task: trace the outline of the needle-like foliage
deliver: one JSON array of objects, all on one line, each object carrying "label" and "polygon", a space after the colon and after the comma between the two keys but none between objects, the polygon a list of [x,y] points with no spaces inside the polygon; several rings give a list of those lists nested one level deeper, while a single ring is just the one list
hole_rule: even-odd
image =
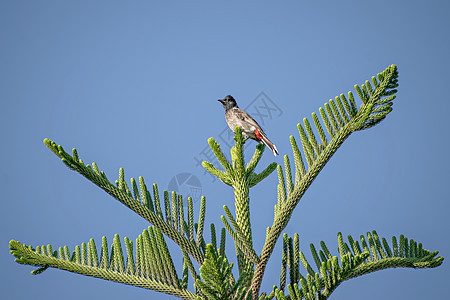
[{"label": "needle-like foliage", "polygon": [[110,248],[104,236],[102,240],[100,254],[93,239],[76,247],[72,254],[67,246],[59,247],[58,251],[53,251],[51,245],[43,246],[38,246],[34,249],[30,246],[14,241],[10,242],[11,253],[17,257],[16,262],[40,267],[31,273],[35,275],[40,273],[49,267],[65,270],[81,274],[162,292],[186,299],[197,299],[196,295],[187,289],[186,283],[187,279],[179,279],[174,264],[161,231],[150,225],[136,240],[135,244],[125,237],[126,258],[125,259],[119,237],[116,233]]},{"label": "needle-like foliage", "polygon": [[228,263],[227,259],[218,251],[214,248],[212,244],[208,244],[206,251],[206,257],[204,263],[200,268],[202,280],[197,279],[197,284],[200,289],[202,294],[209,300],[236,299],[245,299],[245,292],[242,288],[239,289],[241,283],[245,278],[247,274],[242,273],[238,281],[235,281],[231,272],[233,265],[232,263]]},{"label": "needle-like foliage", "polygon": [[[78,156],[78,151],[74,148],[72,156],[65,152],[62,146],[58,146],[52,141],[45,139],[44,142],[57,156],[61,158],[62,162],[71,169],[76,171],[92,182],[152,224],[171,239],[179,245],[181,249],[192,255],[195,260],[200,263],[203,261],[203,254],[200,247],[196,244],[194,236],[193,212],[192,201],[188,199],[188,212],[189,220],[184,219],[181,194],[178,199],[176,193],[172,191],[172,200],[169,199],[168,191],[164,191],[163,200],[161,200],[157,185],[153,183],[153,199],[144,181],[143,177],[139,177],[139,189],[134,178],[130,180],[132,188],[130,189],[125,180],[124,170],[120,167],[119,174],[119,179],[115,181],[115,185],[109,182],[104,172],[100,171],[96,163],[92,163],[92,166],[86,165]],[[200,241],[202,237],[205,209],[200,210],[198,225],[200,224],[198,240]],[[201,207],[205,206],[205,197],[201,197]]]},{"label": "needle-like foliage", "polygon": [[[205,169],[233,189],[235,197],[235,211],[224,205],[224,214],[221,218],[224,226],[217,237],[215,224],[210,225],[210,241],[206,242],[204,235],[205,228],[206,198],[201,197],[197,223],[194,222],[194,204],[189,196],[186,216],[182,195],[167,191],[160,193],[156,184],[149,190],[141,176],[137,181],[131,177],[130,186],[126,182],[123,169],[119,169],[119,177],[113,185],[96,164],[85,165],[75,148],[69,155],[64,149],[48,139],[43,140],[48,148],[61,159],[65,165],[79,173],[146,220],[151,224],[136,240],[135,244],[125,236],[124,249],[117,234],[110,246],[104,236],[99,251],[93,239],[76,247],[72,252],[65,246],[54,251],[51,245],[31,247],[16,241],[10,241],[10,250],[18,263],[37,267],[31,274],[38,275],[50,267],[170,294],[183,299],[326,299],[343,281],[382,269],[402,267],[415,268],[433,268],[442,264],[443,258],[437,256],[438,252],[425,250],[422,245],[401,235],[399,241],[393,236],[391,245],[374,231],[356,241],[348,235],[348,243],[343,240],[342,234],[338,233],[338,255],[333,256],[323,241],[318,252],[312,243],[310,247],[314,268],[300,249],[299,235],[290,236],[283,235],[281,267],[279,286],[275,286],[270,294],[260,293],[261,282],[269,259],[275,248],[276,243],[303,195],[321,170],[346,139],[354,132],[373,127],[384,119],[391,111],[396,92],[398,76],[397,67],[391,64],[387,69],[355,89],[362,103],[358,108],[353,93],[349,92],[347,97],[341,94],[319,108],[319,116],[313,113],[311,123],[306,117],[298,127],[301,149],[294,136],[290,137],[293,154],[294,169],[288,156],[284,155],[284,168],[272,162],[259,173],[255,171],[265,149],[265,145],[257,145],[250,162],[245,163],[243,147],[244,141],[240,127],[235,128],[235,145],[231,150],[231,161],[227,159],[218,143],[212,137],[207,141],[221,166],[215,166],[209,162],[201,163]],[[273,199],[274,207],[274,222],[266,231],[266,240],[261,250],[253,247],[249,190],[276,170],[278,176],[277,199]],[[225,241],[227,232],[234,241],[238,268],[234,275],[225,250]],[[175,242],[180,248],[179,257],[182,261],[182,269],[177,273],[165,236]],[[199,271],[195,268],[192,259],[200,265]],[[189,277],[193,278],[190,290]]]},{"label": "needle-like foliage", "polygon": [[[431,268],[439,266],[443,262],[443,257],[437,257],[438,251],[431,252],[422,248],[422,244],[408,239],[401,235],[398,244],[396,236],[392,237],[392,248],[383,237],[380,242],[377,232],[368,232],[366,239],[362,234],[360,240],[361,244],[348,235],[348,243],[344,242],[342,234],[338,232],[338,256],[333,256],[322,240],[319,252],[314,245],[310,243],[310,249],[316,269],[308,262],[304,253],[299,250],[299,241],[297,233],[293,240],[285,234],[280,279],[280,285],[275,287],[272,295],[277,299],[283,299],[287,296],[291,299],[325,299],[344,281],[369,273],[389,268],[405,267],[414,268]],[[289,274],[288,295],[284,293],[287,274],[286,266],[289,266]],[[302,275],[299,266],[299,261],[303,266],[307,276]]]},{"label": "needle-like foliage", "polygon": [[[358,109],[352,92],[348,92],[348,99],[342,94],[324,105],[325,109],[319,108],[322,124],[315,113],[312,114],[313,121],[319,137],[318,139],[308,119],[303,119],[304,127],[300,124],[297,125],[303,150],[303,157],[296,140],[292,135],[290,138],[295,166],[295,177],[292,181],[290,161],[286,155],[284,159],[286,179],[280,166],[278,170],[279,183],[278,188],[278,201],[275,207],[273,224],[268,231],[260,257],[260,261],[256,267],[251,286],[254,295],[258,294],[264,272],[277,240],[288,223],[293,212],[303,195],[325,165],[346,139],[354,132],[369,128],[377,124],[385,118],[388,113],[392,111],[392,105],[398,84],[398,73],[396,65],[392,65],[372,79],[373,87],[368,80],[361,87],[354,85],[362,104]],[[328,132],[328,138],[324,131],[322,123]],[[305,167],[304,160],[307,162]]]}]

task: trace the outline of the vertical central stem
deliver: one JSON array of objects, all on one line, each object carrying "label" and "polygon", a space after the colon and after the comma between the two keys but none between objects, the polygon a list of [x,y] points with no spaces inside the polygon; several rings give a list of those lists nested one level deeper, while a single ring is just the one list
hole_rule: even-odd
[{"label": "vertical central stem", "polygon": [[[250,202],[249,193],[249,187],[245,179],[246,178],[238,178],[233,185],[235,197],[236,221],[245,237],[249,243],[253,246],[251,228],[250,217],[249,200]],[[236,250],[238,258],[238,265],[240,273],[241,275],[243,271],[248,275],[245,285],[249,285],[253,274],[253,263],[244,256],[240,249],[236,246]]]}]

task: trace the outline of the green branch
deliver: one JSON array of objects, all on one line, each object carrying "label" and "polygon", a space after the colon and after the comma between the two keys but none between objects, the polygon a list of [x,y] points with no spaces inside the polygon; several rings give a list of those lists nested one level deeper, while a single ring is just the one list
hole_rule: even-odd
[{"label": "green branch", "polygon": [[[151,227],[136,239],[136,247],[134,252],[132,242],[125,238],[125,244],[127,251],[126,266],[118,234],[115,236],[111,249],[111,254],[108,253],[108,246],[105,236],[102,240],[101,253],[99,257],[93,238],[86,246],[85,242],[81,246],[77,246],[71,255],[67,246],[59,247],[59,251],[53,251],[51,245],[46,246],[38,246],[34,249],[14,240],[10,241],[11,252],[16,258],[16,262],[41,267],[31,274],[38,274],[49,267],[56,268],[84,275],[148,289],[169,294],[185,299],[197,299],[196,295],[180,285],[181,281],[178,277],[166,243],[161,233],[158,229]],[[135,259],[132,257],[135,251]]]},{"label": "green branch", "polygon": [[329,104],[325,104],[326,114],[320,109],[323,122],[331,137],[329,144],[323,136],[321,126],[316,129],[320,133],[322,143],[318,144],[314,134],[308,121],[304,119],[306,132],[299,123],[298,127],[304,153],[308,166],[308,171],[304,174],[304,167],[299,150],[293,136],[291,140],[296,166],[296,180],[294,190],[287,196],[287,200],[282,207],[278,207],[273,224],[268,234],[260,256],[260,262],[256,267],[251,287],[253,291],[254,298],[258,295],[264,272],[268,261],[274,249],[276,242],[289,221],[293,211],[306,191],[322,169],[342,144],[353,132],[371,127],[382,121],[392,108],[386,104],[394,100],[397,86],[398,71],[396,65],[392,65],[384,71],[377,75],[378,81],[373,76],[374,90],[367,80],[362,89],[370,92],[363,93],[357,85],[355,88],[363,103],[358,111],[355,107],[352,93],[349,92],[350,105],[343,94],[334,101],[330,99]]},{"label": "green branch", "polygon": [[[200,249],[195,243],[195,241],[187,239],[183,234],[182,225],[178,229],[173,223],[167,196],[165,198],[166,216],[166,220],[164,220],[160,204],[159,195],[156,184],[153,186],[154,190],[154,203],[153,203],[145,184],[140,177],[142,198],[141,200],[133,179],[132,181],[136,199],[133,197],[124,179],[124,174],[123,169],[120,169],[120,177],[115,186],[109,182],[104,173],[99,171],[97,165],[93,162],[93,167],[84,164],[82,160],[78,158],[77,152],[74,148],[73,157],[63,150],[63,146],[58,146],[51,140],[45,138],[44,142],[47,146],[53,152],[71,169],[76,171],[101,188],[106,192],[149,222],[160,230],[194,258],[200,264],[203,260],[203,255]],[[175,219],[179,210],[174,209]]]},{"label": "green branch", "polygon": [[[209,145],[224,169],[224,171],[219,170],[209,162],[202,162],[203,167],[212,174],[218,177],[220,180],[233,188],[235,196],[235,210],[236,214],[235,218],[226,210],[229,220],[234,223],[234,232],[224,218],[222,218],[225,225],[235,241],[238,264],[240,274],[244,273],[248,274],[253,274],[253,266],[255,261],[260,261],[253,247],[250,218],[250,213],[249,204],[250,200],[249,195],[249,189],[271,174],[276,169],[276,163],[273,163],[268,166],[259,174],[255,173],[254,170],[259,162],[264,151],[264,145],[257,146],[254,154],[249,163],[245,166],[244,160],[243,147],[244,141],[240,127],[235,127],[235,146],[231,148],[231,164],[225,157],[219,146],[212,137],[208,141]],[[246,276],[247,280],[250,280],[251,276]],[[249,281],[243,284],[248,286]]]},{"label": "green branch", "polygon": [[[290,285],[288,284],[289,295],[291,299],[326,299],[344,281],[377,271],[390,268],[433,268],[442,264],[443,258],[437,257],[438,251],[432,252],[422,248],[422,244],[408,239],[401,235],[399,244],[396,237],[392,237],[392,248],[383,237],[380,242],[377,232],[367,233],[367,242],[364,236],[360,237],[361,247],[359,242],[348,236],[348,243],[344,242],[342,234],[338,232],[338,248],[339,256],[333,256],[323,242],[321,242],[321,250],[317,251],[313,244],[309,245],[318,271],[314,271],[314,268],[310,265],[302,251],[298,251],[299,247],[298,234],[295,239],[289,238],[285,233],[281,270],[281,277],[280,286],[275,289],[276,298],[281,300],[285,296],[283,292],[286,280],[286,264],[289,268]],[[307,274],[302,276],[298,262],[299,258]]]}]

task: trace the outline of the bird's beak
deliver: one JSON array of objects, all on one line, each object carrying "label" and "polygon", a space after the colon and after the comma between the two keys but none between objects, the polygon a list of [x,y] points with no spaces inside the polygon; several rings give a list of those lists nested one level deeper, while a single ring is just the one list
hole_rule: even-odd
[{"label": "bird's beak", "polygon": [[223,104],[223,100],[221,99],[219,99],[217,100]]}]

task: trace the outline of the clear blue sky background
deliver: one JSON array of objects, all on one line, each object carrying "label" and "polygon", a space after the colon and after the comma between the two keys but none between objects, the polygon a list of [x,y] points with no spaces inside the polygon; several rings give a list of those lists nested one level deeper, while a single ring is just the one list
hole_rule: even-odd
[{"label": "clear blue sky background", "polygon": [[[336,95],[347,92],[393,63],[400,67],[399,90],[393,112],[378,126],[351,136],[338,151],[302,199],[285,232],[300,233],[301,248],[309,253],[309,242],[317,244],[323,239],[336,254],[336,232],[356,237],[374,229],[383,237],[403,234],[422,243],[426,249],[439,250],[446,259],[440,268],[425,270],[400,269],[382,271],[343,283],[330,299],[440,299],[447,291],[450,253],[449,230],[449,138],[447,121],[450,104],[448,91],[450,35],[449,5],[447,1],[287,1],[281,3],[256,1],[229,1],[225,4],[211,1],[135,1],[126,3],[114,1],[1,1],[0,6],[0,83],[2,148],[0,233],[1,285],[2,299],[75,299],[174,298],[159,293],[51,269],[38,276],[30,276],[31,267],[18,265],[9,253],[8,242],[13,239],[33,245],[52,244],[54,249],[65,244],[71,249],[93,237],[99,246],[102,235],[111,241],[115,233],[133,240],[149,224],[78,174],[67,169],[41,142],[46,136],[70,150],[75,146],[86,163],[97,162],[111,180],[118,177],[118,167],[124,167],[126,178],[144,176],[148,184],[156,182],[163,191],[175,175],[187,171],[201,181],[202,192],[207,198],[207,222],[220,227],[223,203],[233,207],[232,189],[206,175],[194,160],[207,145],[207,137],[217,137],[225,127],[224,112],[217,99],[231,93],[244,108],[263,91],[283,112],[264,123],[264,127],[282,154],[291,155],[289,135],[299,136],[295,125]],[[274,174],[251,191],[251,210],[255,248],[260,252],[267,227],[272,222],[277,180]],[[264,291],[279,283],[280,247],[278,243],[263,284]],[[282,158],[265,153],[259,169],[273,161],[282,164]],[[228,240],[229,257],[235,252],[232,243]],[[180,262],[179,252],[173,251],[175,261]]]}]

